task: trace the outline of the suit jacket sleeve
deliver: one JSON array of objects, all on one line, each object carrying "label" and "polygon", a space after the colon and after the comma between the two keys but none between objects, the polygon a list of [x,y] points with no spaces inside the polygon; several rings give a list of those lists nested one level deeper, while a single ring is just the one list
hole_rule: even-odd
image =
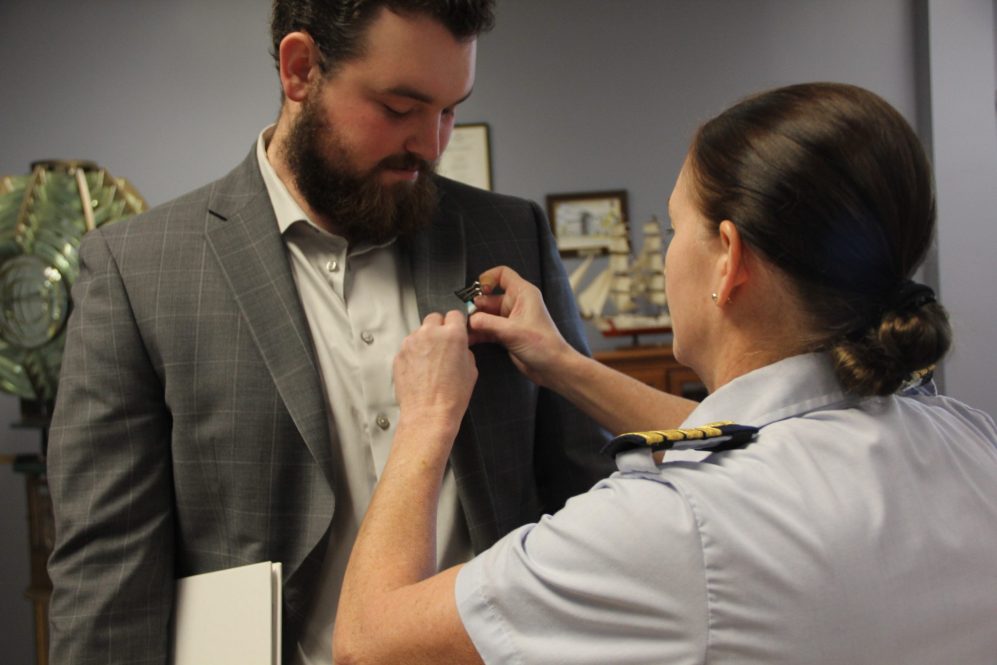
[{"label": "suit jacket sleeve", "polygon": [[99,229],[86,235],[80,251],[80,275],[73,289],[75,309],[70,319],[57,404],[51,429],[48,474],[55,516],[56,544],[48,568],[54,585],[50,609],[51,639],[50,662],[57,665],[73,663],[165,663],[173,592],[174,524],[169,436],[171,418],[163,403],[161,383],[146,353],[114,259]]},{"label": "suit jacket sleeve", "polygon": [[[616,469],[615,464],[599,452],[608,437],[607,433],[563,398],[546,388],[538,391],[535,442],[535,466],[538,490],[545,512],[552,513],[561,508],[568,498],[589,490],[596,481],[607,476]],[[553,320],[566,340],[575,348],[587,355],[590,353],[575,299],[546,217],[534,202],[532,208],[538,231],[541,263],[541,290],[547,307]]]}]

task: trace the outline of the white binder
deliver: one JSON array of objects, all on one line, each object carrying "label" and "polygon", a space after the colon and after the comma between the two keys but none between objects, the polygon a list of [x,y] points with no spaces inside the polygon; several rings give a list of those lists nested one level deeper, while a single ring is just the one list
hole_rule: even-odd
[{"label": "white binder", "polygon": [[187,577],[177,580],[171,643],[171,665],[281,665],[281,563],[263,562],[229,569]]}]

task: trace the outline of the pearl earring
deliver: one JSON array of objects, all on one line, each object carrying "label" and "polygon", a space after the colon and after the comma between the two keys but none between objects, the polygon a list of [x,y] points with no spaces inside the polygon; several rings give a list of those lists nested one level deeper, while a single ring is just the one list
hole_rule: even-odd
[{"label": "pearl earring", "polygon": [[[713,292],[712,294],[711,292],[711,298],[714,304],[718,304],[719,302],[719,296],[717,292]],[[726,304],[732,304],[732,298],[729,297],[726,301]]]}]

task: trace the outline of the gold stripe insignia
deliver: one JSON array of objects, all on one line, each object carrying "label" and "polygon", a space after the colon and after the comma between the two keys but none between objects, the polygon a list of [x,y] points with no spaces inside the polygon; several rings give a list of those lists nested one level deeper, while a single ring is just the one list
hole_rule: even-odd
[{"label": "gold stripe insignia", "polygon": [[621,452],[638,448],[649,448],[654,451],[676,449],[728,450],[746,445],[754,439],[758,431],[756,427],[738,425],[730,421],[720,421],[692,428],[673,429],[626,433],[616,437],[603,448],[604,453],[614,457]]}]

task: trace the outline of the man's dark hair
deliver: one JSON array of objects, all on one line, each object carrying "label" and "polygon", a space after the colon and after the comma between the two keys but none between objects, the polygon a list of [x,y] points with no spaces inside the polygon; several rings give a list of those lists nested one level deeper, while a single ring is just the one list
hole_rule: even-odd
[{"label": "man's dark hair", "polygon": [[494,0],[274,0],[271,19],[272,55],[279,68],[279,44],[290,32],[301,31],[310,35],[323,55],[322,70],[328,77],[343,63],[361,56],[365,46],[365,33],[382,8],[404,15],[421,15],[430,17],[441,23],[459,40],[469,40],[491,29],[494,23]]}]

